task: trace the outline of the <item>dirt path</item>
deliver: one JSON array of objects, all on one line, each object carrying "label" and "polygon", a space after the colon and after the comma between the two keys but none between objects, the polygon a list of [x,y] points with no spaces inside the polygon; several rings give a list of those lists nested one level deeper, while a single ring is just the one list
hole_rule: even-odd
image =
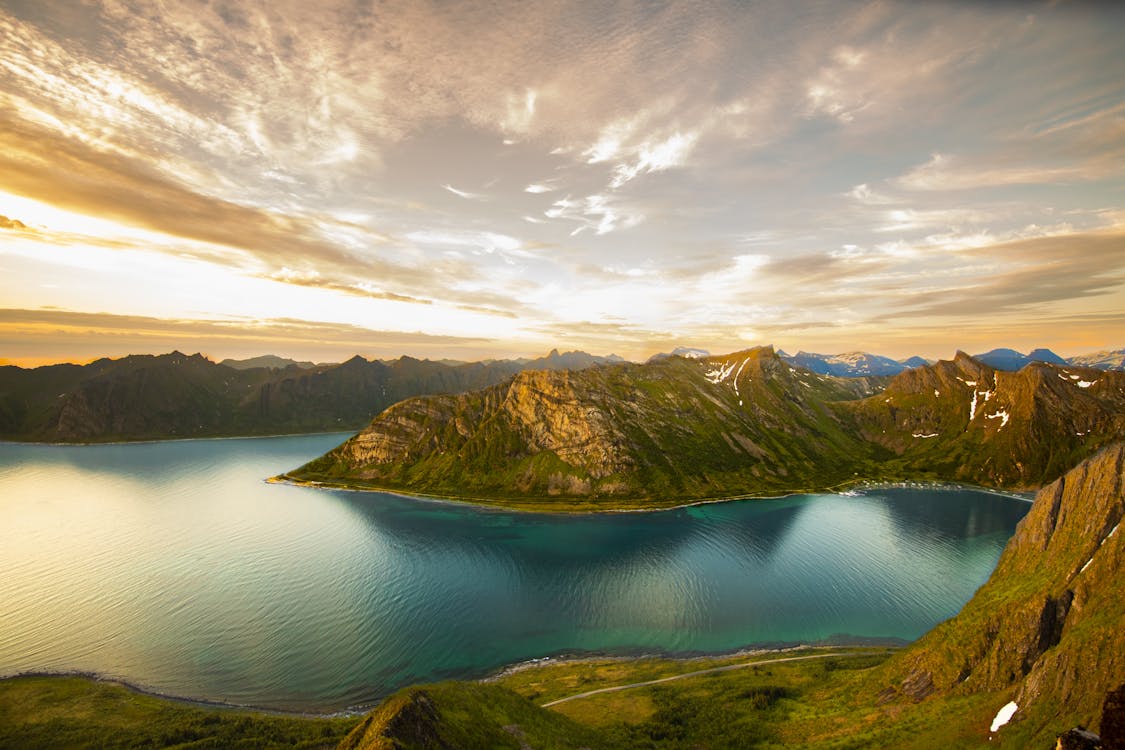
[{"label": "dirt path", "polygon": [[728,665],[679,674],[653,680],[597,689],[557,699],[540,705],[546,708],[570,701],[604,693],[620,691],[653,685],[708,674],[793,661],[865,655],[870,655],[869,652],[856,653],[840,652],[779,658]]}]

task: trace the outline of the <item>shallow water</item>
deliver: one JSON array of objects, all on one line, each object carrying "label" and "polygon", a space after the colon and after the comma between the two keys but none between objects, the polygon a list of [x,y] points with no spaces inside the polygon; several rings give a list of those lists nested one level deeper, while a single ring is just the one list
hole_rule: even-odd
[{"label": "shallow water", "polygon": [[754,644],[809,641],[839,636],[913,639],[958,610],[985,581],[1028,504],[1021,500],[968,490],[884,489],[856,497],[825,495],[714,504],[661,512],[574,516],[509,513],[374,493],[357,493],[267,484],[261,480],[317,456],[345,435],[89,446],[0,445],[0,675],[28,671],[88,671],[184,697],[286,709],[329,710],[370,702],[407,683],[480,676],[507,664],[557,653],[721,651]]}]

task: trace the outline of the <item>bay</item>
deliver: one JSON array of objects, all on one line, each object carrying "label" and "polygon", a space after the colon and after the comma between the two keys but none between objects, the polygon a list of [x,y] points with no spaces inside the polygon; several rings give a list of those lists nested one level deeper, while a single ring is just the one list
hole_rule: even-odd
[{"label": "bay", "polygon": [[885,489],[854,496],[816,495],[711,504],[658,512],[567,516],[508,512],[396,496],[266,484],[263,479],[301,464],[339,443],[345,434],[86,446],[0,444],[0,676],[29,671],[91,672],[170,695],[279,709],[325,711],[369,703],[404,685],[447,678],[476,678],[505,665],[556,654],[717,652],[755,645],[866,638],[913,639],[957,612],[989,575],[1029,503],[974,490]]}]

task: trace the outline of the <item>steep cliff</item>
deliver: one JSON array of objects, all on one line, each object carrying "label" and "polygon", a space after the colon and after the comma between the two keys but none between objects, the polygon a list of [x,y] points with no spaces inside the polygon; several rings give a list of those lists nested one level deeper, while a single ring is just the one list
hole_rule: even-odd
[{"label": "steep cliff", "polygon": [[767,347],[721,357],[693,360],[676,357],[645,365],[622,365],[575,372],[523,372],[505,384],[466,395],[409,400],[384,411],[363,431],[327,455],[286,476],[297,479],[405,489],[436,494],[506,497],[636,498],[658,502],[748,493],[821,488],[847,481],[874,448],[855,437],[826,405],[829,401],[872,393],[876,386],[866,378],[838,379],[792,368]]},{"label": "steep cliff", "polygon": [[624,365],[572,373],[524,372],[505,384],[462,396],[419,399],[397,404],[374,419],[361,433],[324,457],[286,475],[292,479],[475,498],[626,498],[640,506],[705,498],[818,490],[857,480],[921,479],[968,482],[1017,490],[1042,486],[1113,440],[1125,436],[1125,374],[1035,363],[1016,373],[999,372],[966,355],[885,378],[837,378],[794,367],[767,347],[719,357],[692,358],[672,357],[640,365]]},{"label": "steep cliff", "polygon": [[894,455],[887,466],[905,476],[942,478],[1017,489],[1041,487],[1106,444],[1125,436],[1125,378],[1117,373],[1035,362],[1016,372],[1003,372],[960,352],[955,359],[901,373],[876,397],[836,406],[839,412],[850,416],[861,436],[890,450]]},{"label": "steep cliff", "polygon": [[[1018,707],[1010,722],[995,735],[1009,747],[1046,746],[1055,736],[1076,725],[1097,728],[1106,694],[1125,682],[1125,599],[1120,588],[1125,565],[1125,534],[1118,530],[1125,512],[1125,445],[1116,444],[1087,461],[1041,491],[1007,547],[990,579],[956,617],[937,627],[885,666],[875,683],[885,683],[882,702],[944,700],[977,694],[994,694],[995,711],[1011,700]],[[979,727],[978,735],[988,735],[988,727]]]}]

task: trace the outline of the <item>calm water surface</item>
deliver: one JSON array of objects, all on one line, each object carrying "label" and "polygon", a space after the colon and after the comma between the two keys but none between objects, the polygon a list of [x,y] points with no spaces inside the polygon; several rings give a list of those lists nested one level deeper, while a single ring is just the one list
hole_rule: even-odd
[{"label": "calm water surface", "polygon": [[262,479],[319,455],[345,436],[314,436],[71,447],[0,444],[0,675],[32,670],[96,672],[169,694],[268,707],[326,711],[371,701],[407,683],[483,675],[503,665],[562,652],[719,651],[751,644],[817,640],[840,635],[913,639],[955,612],[987,578],[1028,503],[973,491],[887,490],[856,497],[812,496],[718,504],[656,513],[585,516],[551,516],[489,511],[373,493],[353,493],[265,484]]}]

